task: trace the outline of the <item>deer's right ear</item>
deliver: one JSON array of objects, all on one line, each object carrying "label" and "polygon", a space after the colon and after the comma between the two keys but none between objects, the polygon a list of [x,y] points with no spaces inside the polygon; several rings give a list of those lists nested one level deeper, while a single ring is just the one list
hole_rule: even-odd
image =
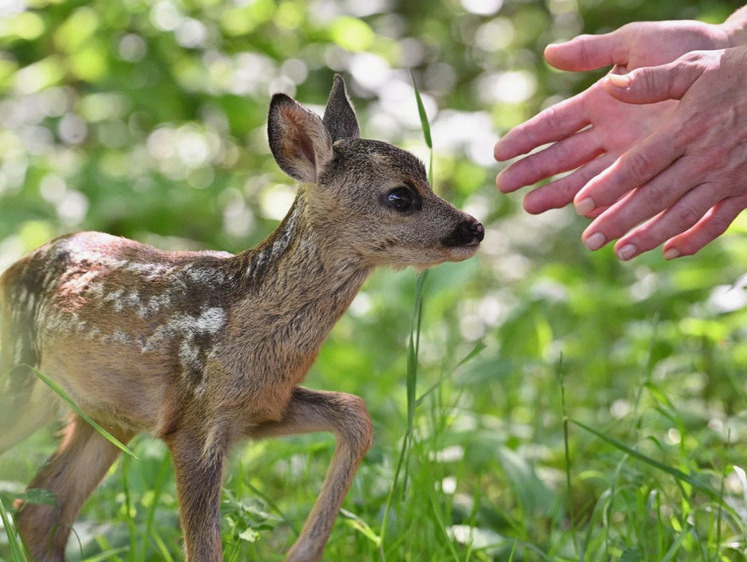
[{"label": "deer's right ear", "polygon": [[275,94],[271,101],[268,119],[268,135],[270,147],[274,157],[280,168],[293,178],[303,182],[316,182],[321,171],[332,157],[332,139],[321,118],[317,115],[299,104],[285,94]]}]

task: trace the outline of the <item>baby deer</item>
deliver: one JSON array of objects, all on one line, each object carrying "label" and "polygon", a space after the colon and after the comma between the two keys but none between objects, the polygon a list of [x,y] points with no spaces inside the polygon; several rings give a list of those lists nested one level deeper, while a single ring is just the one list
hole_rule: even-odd
[{"label": "baby deer", "polygon": [[[485,230],[479,222],[433,194],[422,164],[412,155],[387,143],[359,138],[358,123],[341,78],[336,75],[323,119],[282,93],[272,97],[268,121],[269,145],[280,168],[299,182],[297,199],[277,229],[256,247],[235,255],[219,252],[165,252],[137,242],[96,232],[79,233],[56,238],[13,265],[0,278],[0,302],[3,311],[0,410],[0,453],[34,432],[59,409],[60,401],[35,375],[33,368],[59,382],[79,408],[124,443],[143,430],[163,439],[172,451],[187,561],[221,561],[220,502],[222,476],[231,444],[242,438],[256,439],[327,430],[336,436],[336,449],[319,496],[287,560],[319,560],[353,476],[372,442],[372,424],[362,399],[348,394],[310,390],[299,386],[336,321],[340,318],[373,268],[380,265],[428,267],[446,261],[460,261],[475,255]],[[66,542],[77,513],[120,452],[79,416],[73,416],[60,445],[29,486],[49,490],[56,498],[56,505],[18,504],[17,528],[35,560],[63,560]]]}]

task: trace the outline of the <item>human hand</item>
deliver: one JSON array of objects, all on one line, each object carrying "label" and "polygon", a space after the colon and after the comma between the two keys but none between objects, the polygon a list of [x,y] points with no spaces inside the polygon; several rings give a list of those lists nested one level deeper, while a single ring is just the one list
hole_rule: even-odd
[{"label": "human hand", "polygon": [[521,158],[500,172],[496,180],[499,189],[506,194],[567,171],[573,172],[534,189],[525,196],[523,203],[528,212],[538,214],[553,208],[560,208],[572,202],[575,195],[586,183],[609,167],[625,151],[651,134],[663,119],[672,112],[677,102],[673,101],[644,105],[624,104],[608,94],[604,87],[606,79],[602,79],[583,92],[543,111],[531,119],[513,129],[496,144],[494,153],[497,160],[507,160],[551,142],[549,147]]},{"label": "human hand", "polygon": [[627,104],[646,104],[675,99],[681,100],[653,134],[623,154],[606,170],[589,181],[575,196],[576,209],[581,215],[598,216],[586,230],[581,238],[592,251],[619,237],[614,249],[620,259],[627,260],[664,243],[663,251],[667,259],[693,254],[720,235],[747,205],[747,96],[747,46],[717,51],[692,52],[667,65],[641,68],[623,76],[610,75],[604,79],[604,88],[617,99]]},{"label": "human hand", "polygon": [[[508,133],[496,144],[494,152],[496,160],[504,161],[529,152],[547,143],[554,143],[546,149],[524,157],[503,170],[495,181],[502,192],[511,192],[564,172],[575,170],[572,174],[549,183],[530,192],[523,201],[527,212],[537,213],[567,205],[587,182],[608,167],[625,151],[648,136],[670,114],[677,102],[671,101],[648,105],[631,105],[619,102],[604,91],[604,79],[585,91],[544,111]],[[671,61],[690,50],[714,48],[730,41],[731,36],[726,27],[688,21],[632,23],[605,35],[583,35],[565,43],[547,46],[545,55],[549,63],[561,69],[581,71],[614,64],[622,71]]]}]

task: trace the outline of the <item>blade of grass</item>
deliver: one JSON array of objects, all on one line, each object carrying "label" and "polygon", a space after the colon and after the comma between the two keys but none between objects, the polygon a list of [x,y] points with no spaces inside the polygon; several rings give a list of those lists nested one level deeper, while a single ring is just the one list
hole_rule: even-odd
[{"label": "blade of grass", "polygon": [[601,439],[609,444],[635,458],[659,470],[672,476],[679,481],[684,482],[706,495],[713,500],[719,501],[719,494],[701,483],[695,477],[647,456],[635,450],[614,438],[604,434],[576,420],[571,419],[569,421]]},{"label": "blade of grass", "polygon": [[563,366],[563,357],[562,352],[556,364],[555,373],[560,385],[561,404],[563,419],[563,428],[564,448],[568,511],[570,522],[572,540],[576,554],[580,554],[580,562],[583,562],[584,558],[583,553],[580,549],[576,528],[576,520],[574,510],[571,471],[571,463],[569,445],[569,433],[568,428],[569,420],[567,412],[565,393],[565,372]]},{"label": "blade of grass", "polygon": [[83,419],[88,423],[98,432],[111,443],[131,457],[139,461],[139,459],[129,448],[118,440],[97,423],[84,413],[80,409],[60,385],[34,368],[27,364],[25,364],[18,367],[26,367],[36,374],[36,376],[46,384]]},{"label": "blade of grass", "polygon": [[136,557],[137,547],[137,530],[133,515],[133,511],[132,498],[130,493],[129,478],[129,458],[126,456],[122,458],[121,472],[123,492],[125,497],[125,517],[128,525],[128,529],[130,546],[128,550],[128,559],[134,562],[138,558]]},{"label": "blade of grass", "polygon": [[378,547],[381,545],[381,539],[366,522],[354,513],[341,507],[340,514],[349,524],[352,528],[356,530]]},{"label": "blade of grass", "polygon": [[[727,477],[726,471],[727,467],[727,463],[724,463],[721,474],[721,480],[720,485],[718,506],[716,526],[716,536],[714,562],[718,561],[720,557],[722,530],[722,523],[724,503],[725,482]],[[731,428],[727,432],[726,444],[731,442]]]},{"label": "blade of grass", "polygon": [[153,539],[157,546],[162,560],[165,562],[173,562],[174,559],[168,547],[160,535],[155,535]]},{"label": "blade of grass", "polygon": [[417,399],[416,393],[417,387],[418,362],[423,309],[424,287],[427,276],[428,270],[425,270],[417,277],[415,291],[413,316],[409,342],[406,383],[407,387],[407,430],[408,434],[412,434],[414,422],[414,416]]},{"label": "blade of grass", "polygon": [[392,484],[388,493],[381,524],[380,539],[380,555],[383,562],[386,558],[384,548],[385,540],[388,528],[388,523],[394,496],[398,483],[400,473],[403,465],[408,444],[409,433],[406,431],[402,441],[402,445],[398,457]]},{"label": "blade of grass", "polygon": [[107,562],[113,560],[119,560],[118,555],[128,553],[128,547],[123,547],[113,548],[101,553],[91,557],[83,559],[86,562]]},{"label": "blade of grass", "polygon": [[425,142],[430,151],[429,156],[429,160],[428,179],[432,186],[433,182],[433,148],[430,125],[428,119],[421,95],[417,86],[415,78],[411,70],[410,74],[416,100],[421,127],[424,137]]},{"label": "blade of grass", "polygon": [[7,509],[6,508],[2,497],[0,497],[0,515],[8,541],[11,558],[12,561],[24,562],[27,560],[19,539],[12,526],[10,517]]},{"label": "blade of grass", "polygon": [[148,542],[153,539],[153,525],[155,517],[155,512],[167,477],[169,473],[170,463],[169,453],[165,453],[158,472],[154,486],[152,502],[148,509],[146,518],[145,535],[146,540],[142,541],[139,560],[146,560],[146,553]]}]

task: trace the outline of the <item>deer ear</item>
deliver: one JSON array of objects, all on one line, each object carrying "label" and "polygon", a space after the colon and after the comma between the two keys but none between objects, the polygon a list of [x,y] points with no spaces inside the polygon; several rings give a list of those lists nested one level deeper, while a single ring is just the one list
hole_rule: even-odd
[{"label": "deer ear", "polygon": [[270,147],[274,157],[281,169],[294,179],[304,182],[316,182],[322,170],[332,157],[332,138],[320,117],[284,94],[275,94],[271,101],[268,119],[268,135]]},{"label": "deer ear", "polygon": [[335,74],[333,84],[329,96],[323,120],[324,124],[331,135],[333,142],[343,138],[358,138],[360,135],[359,127],[355,113],[351,103],[347,95],[344,80],[339,74]]}]

